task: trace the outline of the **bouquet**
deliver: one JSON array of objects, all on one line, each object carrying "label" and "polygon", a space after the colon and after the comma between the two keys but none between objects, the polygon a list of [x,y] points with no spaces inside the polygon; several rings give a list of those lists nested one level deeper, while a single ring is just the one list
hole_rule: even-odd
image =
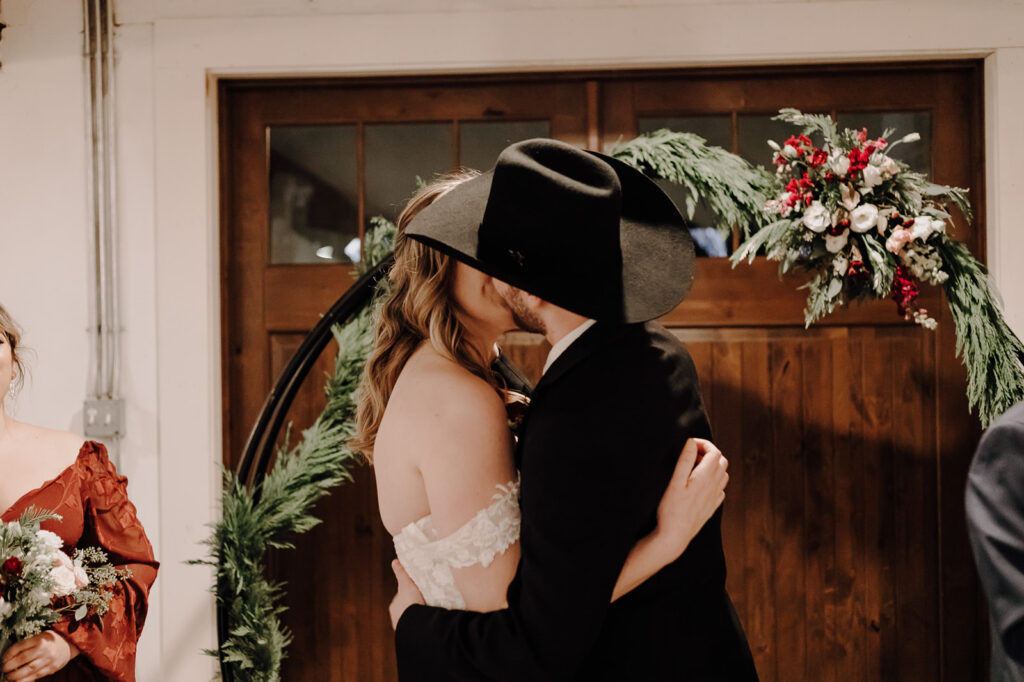
[{"label": "bouquet", "polygon": [[[803,128],[781,144],[769,140],[776,168],[774,196],[765,203],[766,225],[743,243],[732,257],[734,265],[763,251],[770,260],[780,261],[780,274],[798,268],[808,274],[805,322],[808,326],[843,305],[868,298],[892,298],[900,315],[932,331],[938,323],[916,300],[922,283],[944,287],[957,334],[957,354],[962,356],[968,371],[968,398],[985,425],[1024,396],[1024,346],[1006,324],[984,268],[962,244],[951,239],[948,232],[953,206],[969,221],[971,212],[966,190],[935,184],[889,154],[897,145],[919,141],[920,135],[912,132],[891,143],[892,129],[873,139],[866,130],[840,130],[829,116],[804,114],[794,109],[782,109],[776,118]],[[808,136],[821,135],[820,147]]]},{"label": "bouquet", "polygon": [[130,577],[130,571],[112,566],[103,551],[97,548],[77,549],[71,557],[62,551],[63,541],[58,535],[39,527],[43,521],[61,518],[55,514],[29,507],[16,522],[0,523],[0,654],[15,642],[39,634],[67,615],[73,618],[73,628],[80,622],[91,617],[101,618],[107,611],[112,594],[111,587],[119,580]]}]

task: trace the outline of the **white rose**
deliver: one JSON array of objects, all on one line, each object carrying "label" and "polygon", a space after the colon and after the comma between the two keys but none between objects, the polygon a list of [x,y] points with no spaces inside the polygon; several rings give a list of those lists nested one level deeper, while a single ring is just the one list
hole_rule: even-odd
[{"label": "white rose", "polygon": [[866,233],[875,227],[877,222],[879,211],[875,205],[869,203],[860,205],[851,212],[851,228],[854,232],[861,233]]},{"label": "white rose", "polygon": [[76,588],[76,580],[74,570],[68,568],[63,565],[52,567],[49,577],[53,584],[54,592],[54,596],[61,597],[67,596],[73,593]]},{"label": "white rose", "polygon": [[923,242],[927,240],[934,230],[932,223],[932,219],[928,216],[918,216],[914,218],[914,222],[911,228],[910,235],[912,240],[919,240]]},{"label": "white rose", "polygon": [[863,169],[863,184],[866,191],[869,191],[882,182],[882,175],[880,167],[870,164]]},{"label": "white rose", "polygon": [[46,530],[38,530],[37,536],[43,545],[48,548],[54,550],[60,550],[64,544],[62,539],[54,533]]},{"label": "white rose", "polygon": [[841,202],[844,208],[848,211],[852,211],[856,208],[860,201],[860,194],[848,185],[842,184],[840,187],[842,197]]},{"label": "white rose", "polygon": [[73,571],[75,579],[75,589],[80,590],[88,586],[90,582],[88,575],[82,565],[76,564]]},{"label": "white rose", "polygon": [[890,178],[899,172],[899,168],[893,159],[886,156],[880,165],[880,169],[884,177]]},{"label": "white rose", "polygon": [[834,173],[839,176],[844,176],[848,172],[850,165],[849,159],[845,156],[838,156],[831,161],[830,166]]},{"label": "white rose", "polygon": [[805,226],[812,231],[817,233],[821,233],[829,226],[831,219],[825,207],[819,202],[815,201],[805,211],[802,221]]},{"label": "white rose", "polygon": [[849,236],[849,232],[845,230],[839,235],[837,237],[830,234],[825,234],[825,245],[828,252],[832,253],[836,253],[843,249],[848,242]]}]

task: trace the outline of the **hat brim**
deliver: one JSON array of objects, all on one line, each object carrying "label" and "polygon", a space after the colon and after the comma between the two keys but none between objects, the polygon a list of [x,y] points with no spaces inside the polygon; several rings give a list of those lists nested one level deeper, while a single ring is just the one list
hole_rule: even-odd
[{"label": "hat brim", "polygon": [[[621,186],[622,206],[619,224],[620,245],[622,258],[622,285],[623,299],[612,321],[631,323],[651,320],[670,312],[684,299],[694,281],[695,253],[693,241],[679,211],[663,191],[640,171],[616,159],[596,152],[587,151],[610,165],[618,177]],[[520,272],[480,258],[478,234],[485,212],[493,178],[493,169],[462,183],[422,210],[406,228],[405,234],[474,268],[561,307],[588,317],[607,318],[610,314],[594,315],[595,309],[605,310],[608,306],[594,306],[593,302],[568,299],[547,282],[532,281]]]}]

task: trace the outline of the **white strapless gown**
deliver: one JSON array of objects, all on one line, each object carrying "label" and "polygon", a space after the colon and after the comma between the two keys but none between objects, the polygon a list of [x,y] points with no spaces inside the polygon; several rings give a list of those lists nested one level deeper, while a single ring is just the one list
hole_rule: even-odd
[{"label": "white strapless gown", "polygon": [[427,605],[451,609],[465,609],[465,601],[454,580],[452,569],[480,564],[485,567],[520,538],[519,482],[515,481],[499,487],[492,504],[478,512],[470,521],[448,536],[439,539],[430,514],[406,526],[393,538],[398,559],[421,592]]}]

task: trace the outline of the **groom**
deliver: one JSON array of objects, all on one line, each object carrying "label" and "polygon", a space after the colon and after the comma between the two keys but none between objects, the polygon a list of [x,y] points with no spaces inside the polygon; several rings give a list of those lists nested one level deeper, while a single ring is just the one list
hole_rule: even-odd
[{"label": "groom", "polygon": [[508,608],[488,614],[423,606],[413,583],[401,577],[393,611],[401,614],[396,629],[397,662],[402,682],[460,680],[540,681],[553,680],[638,680],[749,681],[758,679],[747,643],[725,588],[726,573],[718,510],[678,560],[614,603],[608,602],[630,548],[655,526],[657,505],[688,437],[711,438],[694,367],[683,345],[653,320],[674,308],[688,292],[694,272],[694,248],[677,209],[649,178],[622,162],[551,140],[528,140],[505,149],[493,170],[461,185],[421,212],[405,233],[496,278],[496,286],[524,329],[544,333],[553,346],[521,430],[516,456],[522,483],[521,561],[508,593]]}]

